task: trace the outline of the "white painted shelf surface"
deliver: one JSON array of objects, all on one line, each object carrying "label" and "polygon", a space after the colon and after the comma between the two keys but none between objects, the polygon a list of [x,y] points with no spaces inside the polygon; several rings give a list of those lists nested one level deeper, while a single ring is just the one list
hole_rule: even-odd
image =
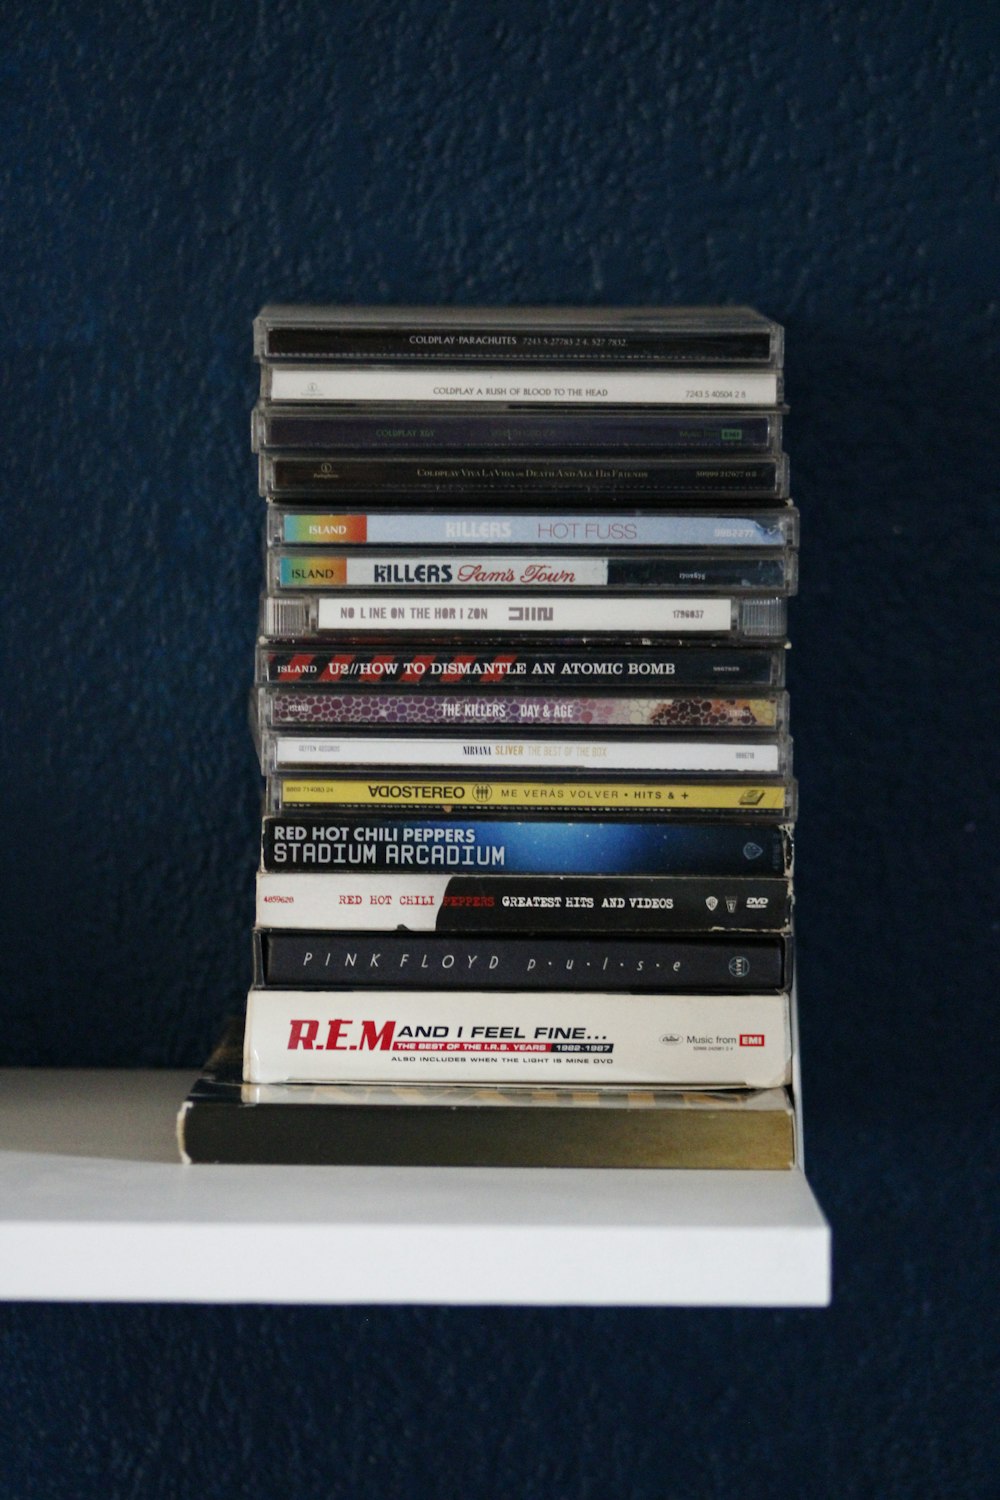
[{"label": "white painted shelf surface", "polygon": [[174,1116],[195,1075],[175,1071],[49,1070],[0,1070],[0,1296],[8,1300],[352,1304],[405,1303],[487,1305],[824,1306],[830,1298],[830,1231],[802,1172],[226,1166],[181,1166],[177,1153]]}]

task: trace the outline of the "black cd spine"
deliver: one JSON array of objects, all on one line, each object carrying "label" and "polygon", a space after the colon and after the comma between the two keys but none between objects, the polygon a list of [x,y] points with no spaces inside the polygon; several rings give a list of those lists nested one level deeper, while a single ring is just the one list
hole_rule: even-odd
[{"label": "black cd spine", "polygon": [[785,937],[662,941],[510,938],[466,938],[432,935],[297,933],[255,931],[255,985],[296,988],[374,987],[379,988],[532,989],[622,991],[695,990],[729,993],[781,990],[789,980],[789,944]]}]

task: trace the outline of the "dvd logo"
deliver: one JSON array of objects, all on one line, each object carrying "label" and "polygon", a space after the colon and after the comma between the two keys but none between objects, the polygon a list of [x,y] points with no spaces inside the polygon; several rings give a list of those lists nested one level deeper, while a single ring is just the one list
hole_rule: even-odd
[{"label": "dvd logo", "polygon": [[747,910],[760,909],[766,909],[769,903],[769,898],[760,896],[751,896],[747,898]]},{"label": "dvd logo", "polygon": [[740,1034],[739,1039],[739,1043],[740,1047],[763,1047],[765,1044],[765,1038],[764,1034]]}]

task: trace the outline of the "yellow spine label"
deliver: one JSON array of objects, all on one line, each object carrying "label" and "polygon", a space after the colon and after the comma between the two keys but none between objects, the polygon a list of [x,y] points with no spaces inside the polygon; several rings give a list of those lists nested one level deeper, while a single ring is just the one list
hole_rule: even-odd
[{"label": "yellow spine label", "polygon": [[437,809],[459,808],[533,810],[578,808],[677,811],[736,810],[785,812],[787,789],[784,784],[708,783],[679,784],[656,782],[622,783],[497,781],[493,782],[453,781],[447,778],[402,780],[287,779],[282,782],[282,805],[331,805],[400,808],[426,807]]}]

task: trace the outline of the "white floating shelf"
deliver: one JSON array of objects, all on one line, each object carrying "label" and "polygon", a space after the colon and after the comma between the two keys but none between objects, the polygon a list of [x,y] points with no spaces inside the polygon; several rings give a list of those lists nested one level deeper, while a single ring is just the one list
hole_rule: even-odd
[{"label": "white floating shelf", "polygon": [[8,1300],[237,1303],[744,1306],[824,1306],[830,1295],[830,1233],[803,1172],[226,1166],[180,1166],[173,1121],[194,1075],[184,1072],[0,1070],[0,1296]]}]

